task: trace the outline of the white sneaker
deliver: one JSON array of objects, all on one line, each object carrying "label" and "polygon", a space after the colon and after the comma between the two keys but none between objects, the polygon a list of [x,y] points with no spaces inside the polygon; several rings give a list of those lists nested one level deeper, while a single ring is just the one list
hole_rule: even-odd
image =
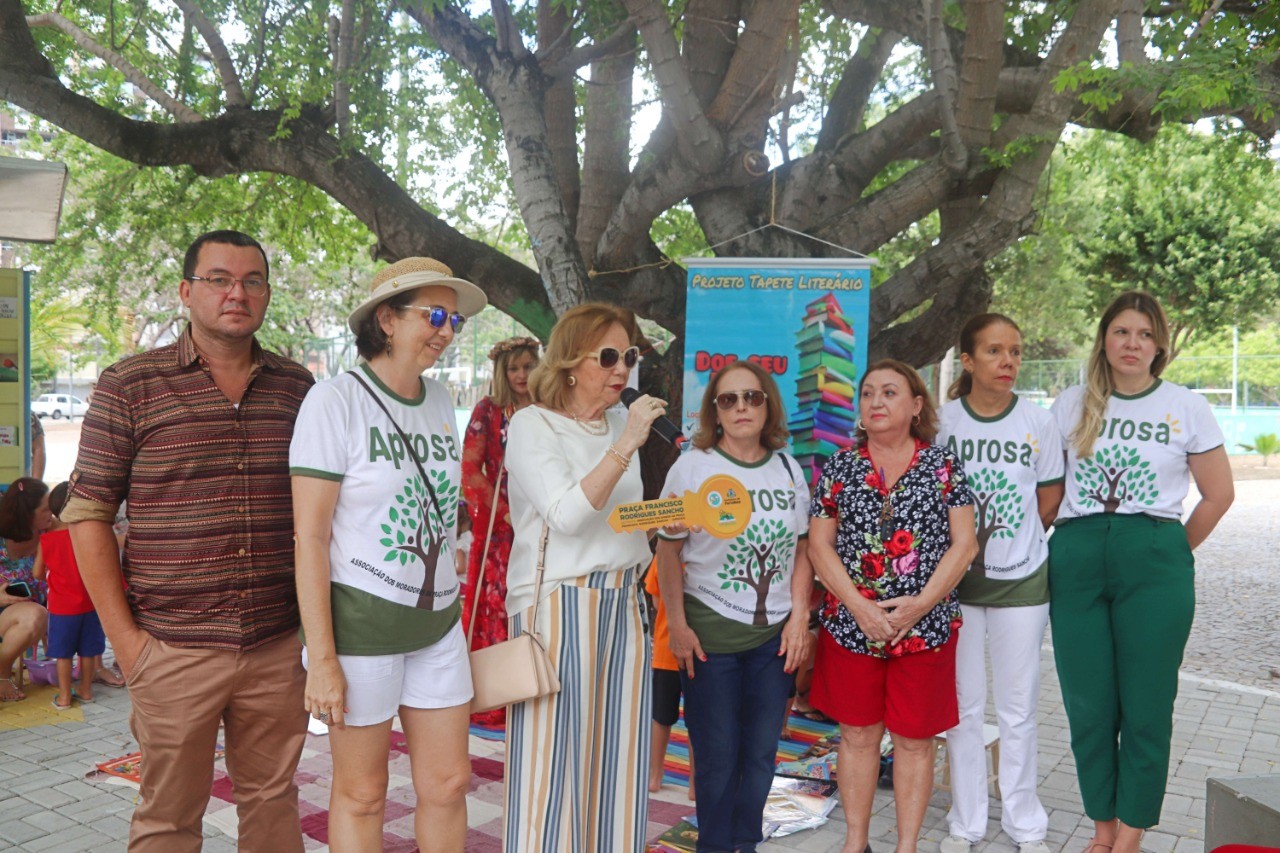
[{"label": "white sneaker", "polygon": [[950,835],[940,843],[940,849],[941,853],[970,853],[972,846],[970,842],[963,838],[954,835]]},{"label": "white sneaker", "polygon": [[1019,842],[1019,853],[1050,853],[1050,849],[1043,840]]}]

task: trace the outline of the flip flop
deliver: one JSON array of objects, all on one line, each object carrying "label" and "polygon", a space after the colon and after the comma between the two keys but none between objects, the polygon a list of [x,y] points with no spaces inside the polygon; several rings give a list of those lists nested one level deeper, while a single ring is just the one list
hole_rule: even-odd
[{"label": "flip flop", "polygon": [[58,704],[58,694],[56,694],[51,700],[51,704],[54,709],[60,712],[71,710],[74,706],[74,702],[64,705]]},{"label": "flip flop", "polygon": [[80,696],[75,688],[71,688],[71,695],[73,700],[77,700],[83,704],[93,703],[95,700],[91,697],[87,698]]},{"label": "flip flop", "polygon": [[7,696],[0,696],[0,702],[15,702],[27,699],[26,694],[21,691],[14,682],[12,678],[0,679],[0,685],[7,684],[12,691],[12,694]]}]

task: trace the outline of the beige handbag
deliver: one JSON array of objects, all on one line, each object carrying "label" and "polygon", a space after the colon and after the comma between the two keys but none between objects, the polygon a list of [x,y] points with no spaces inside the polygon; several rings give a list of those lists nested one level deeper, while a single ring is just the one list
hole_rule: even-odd
[{"label": "beige handbag", "polygon": [[520,636],[477,650],[471,650],[484,575],[502,479],[506,475],[505,465],[500,471],[495,487],[490,520],[475,589],[467,639],[474,692],[470,707],[471,713],[478,713],[560,692],[560,683],[544,644],[535,632],[549,528],[544,521],[539,547],[533,607],[528,627]]}]

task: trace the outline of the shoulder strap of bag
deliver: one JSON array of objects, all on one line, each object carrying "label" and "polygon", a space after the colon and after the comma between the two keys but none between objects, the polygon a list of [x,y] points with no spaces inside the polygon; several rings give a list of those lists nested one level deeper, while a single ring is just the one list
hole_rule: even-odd
[{"label": "shoulder strap of bag", "polygon": [[783,451],[778,451],[778,455],[787,472],[789,477],[794,481],[795,477],[790,464],[787,458],[787,454]]},{"label": "shoulder strap of bag", "polygon": [[441,525],[442,531],[445,527],[445,518],[442,513],[429,478],[425,470],[412,447],[412,443],[409,437],[401,428],[379,396],[357,371],[354,369],[348,372],[369,394],[375,402],[387,416],[406,448],[406,453],[416,466],[419,472]]},{"label": "shoulder strap of bag", "polygon": [[483,586],[483,580],[487,565],[487,556],[489,552],[500,493],[503,481],[506,476],[505,461],[506,449],[504,445],[503,451],[494,485],[490,516],[479,569],[475,587],[472,591],[473,601],[466,640],[467,648],[471,649],[472,639],[475,629],[481,590]]},{"label": "shoulder strap of bag", "polygon": [[[500,466],[490,513],[490,519],[480,568],[473,596],[471,619],[468,627],[467,648],[471,652],[472,643],[484,573],[487,566],[487,555],[489,550],[498,500],[499,491],[503,478],[507,476],[505,465],[506,448],[504,447],[502,462]],[[536,619],[540,603],[540,593],[545,570],[545,554],[549,533],[549,525],[544,521],[542,528],[537,561],[533,611],[526,632],[536,637]]]}]

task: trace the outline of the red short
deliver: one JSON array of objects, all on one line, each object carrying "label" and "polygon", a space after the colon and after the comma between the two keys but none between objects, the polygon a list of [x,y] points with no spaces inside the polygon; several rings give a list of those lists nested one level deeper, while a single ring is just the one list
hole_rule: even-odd
[{"label": "red short", "polygon": [[894,658],[883,658],[851,652],[841,647],[825,629],[820,630],[809,702],[828,716],[845,725],[857,727],[871,726],[883,721],[888,730],[904,737],[916,739],[931,738],[955,726],[959,722],[956,686],[956,629],[947,643],[938,648]]}]

